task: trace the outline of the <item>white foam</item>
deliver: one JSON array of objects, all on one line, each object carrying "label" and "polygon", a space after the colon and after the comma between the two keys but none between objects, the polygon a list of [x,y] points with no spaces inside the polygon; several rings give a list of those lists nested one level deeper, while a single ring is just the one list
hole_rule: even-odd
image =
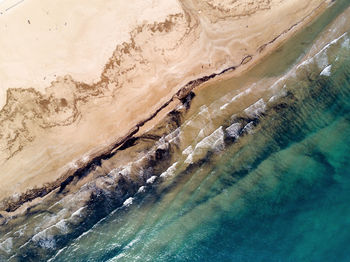
[{"label": "white foam", "polygon": [[241,124],[239,123],[234,123],[231,125],[227,128],[226,127],[226,131],[230,137],[235,138],[237,139],[239,136],[239,132],[241,128]]},{"label": "white foam", "polygon": [[207,133],[214,128],[212,122],[212,120],[214,117],[209,111],[208,107],[204,105],[200,107],[198,114],[195,115],[189,119],[182,125],[182,129],[189,129],[193,131],[189,132],[195,134],[196,132],[194,131],[198,130],[197,136],[199,136],[205,133]]},{"label": "white foam", "polygon": [[189,146],[185,149],[183,150],[182,154],[184,155],[188,155],[192,153],[193,151],[193,149],[191,145]]},{"label": "white foam", "polygon": [[322,76],[330,76],[331,75],[331,71],[332,65],[328,65],[327,67],[323,69],[323,71],[319,74]]},{"label": "white foam", "polygon": [[27,228],[27,223],[23,225],[19,228],[20,229],[16,231],[12,234],[15,236],[17,235],[17,237],[22,237],[20,236],[24,235],[24,233]]},{"label": "white foam", "polygon": [[323,68],[325,67],[329,64],[328,57],[327,51],[326,53],[325,51],[319,54],[315,57],[317,64],[319,68]]},{"label": "white foam", "polygon": [[56,246],[56,241],[52,238],[48,239],[43,239],[39,241],[39,245],[44,248],[49,249],[54,249]]},{"label": "white foam", "polygon": [[239,93],[231,98],[230,102],[233,102],[242,97],[245,95],[249,94],[252,90],[252,87],[256,86],[256,83],[255,83],[251,85],[252,86],[246,89],[242,92]]},{"label": "white foam", "polygon": [[131,164],[128,165],[122,169],[119,173],[120,174],[124,176],[128,176],[131,172]]},{"label": "white foam", "polygon": [[224,110],[231,104],[229,103],[225,103],[224,105],[220,107],[220,110]]},{"label": "white foam", "polygon": [[138,190],[137,193],[140,193],[145,192],[146,187],[145,186],[141,186]]},{"label": "white foam", "polygon": [[[284,91],[282,91],[277,94],[272,96],[268,101],[268,103],[272,103],[283,97],[284,97],[288,94]],[[285,85],[282,87],[284,88],[287,86]]]},{"label": "white foam", "polygon": [[211,119],[210,116],[209,108],[205,105],[204,105],[200,107],[200,111],[199,111],[198,115],[201,115],[208,119]]},{"label": "white foam", "polygon": [[55,241],[52,235],[48,232],[51,227],[48,228],[36,234],[32,237],[32,241],[38,243],[41,247],[45,248],[50,249],[55,247]]},{"label": "white foam", "polygon": [[257,117],[266,110],[266,105],[263,99],[260,99],[255,103],[250,106],[243,111],[247,114],[247,116],[254,118]]},{"label": "white foam", "polygon": [[[54,215],[50,214],[51,215],[44,215],[41,219],[41,224],[34,228],[35,233],[42,231],[42,230],[44,227],[49,228],[53,226],[60,218],[60,214],[58,213]],[[61,209],[60,212],[62,211]]]},{"label": "white foam", "polygon": [[169,134],[165,136],[165,140],[169,142],[170,143],[176,143],[177,145],[178,139],[182,133],[181,128],[179,127],[174,130],[174,131]]},{"label": "white foam", "polygon": [[52,261],[60,254],[66,249],[67,249],[67,245],[66,247],[64,247],[57,252],[54,257],[50,258],[47,262],[51,262]]},{"label": "white foam", "polygon": [[57,223],[55,224],[56,228],[58,228],[61,232],[61,233],[65,234],[69,232],[69,230],[67,226],[66,221],[67,220],[63,219],[61,220]]},{"label": "white foam", "polygon": [[328,56],[326,51],[333,45],[337,43],[340,39],[345,38],[345,42],[344,40],[345,43],[347,39],[348,41],[347,33],[345,33],[340,36],[332,41],[320,50],[315,56],[316,61],[319,67],[322,68],[326,67],[329,63],[328,62]]},{"label": "white foam", "polygon": [[120,253],[119,255],[113,258],[112,258],[106,262],[114,262],[126,256],[126,254],[124,253]]},{"label": "white foam", "polygon": [[169,143],[166,142],[164,137],[160,138],[156,143],[157,149],[163,150],[167,150],[169,146]]},{"label": "white foam", "polygon": [[190,153],[184,162],[189,164],[194,162],[198,160],[202,157],[204,157],[207,152],[212,149],[218,151],[223,150],[224,148],[224,134],[223,127],[221,126],[213,132],[208,136],[201,140],[195,147],[192,153]]},{"label": "white foam", "polygon": [[53,236],[50,232],[53,228],[57,228],[61,233],[65,234],[69,232],[69,230],[67,226],[66,221],[65,219],[61,219],[60,221],[53,225],[48,227],[34,235],[31,239],[35,242],[37,243],[44,248],[50,249],[55,248],[56,244]]},{"label": "white foam", "polygon": [[78,163],[77,165],[76,161],[71,161],[73,162],[68,163],[68,167],[72,169],[77,169],[78,167]]},{"label": "white foam", "polygon": [[173,163],[165,172],[164,172],[159,176],[163,178],[167,177],[170,177],[175,175],[175,173],[177,166],[178,162]]},{"label": "white foam", "polygon": [[187,158],[185,159],[184,163],[188,164],[192,164],[193,162],[193,154],[191,154],[193,153],[189,154]]},{"label": "white foam", "polygon": [[140,240],[140,237],[138,237],[134,239],[127,245],[122,249],[127,249],[131,248],[134,244]]},{"label": "white foam", "polygon": [[71,218],[77,216],[81,217],[82,215],[81,216],[82,211],[87,207],[83,207],[79,208],[79,209],[72,213]]},{"label": "white foam", "polygon": [[254,126],[254,123],[252,122],[250,122],[243,128],[242,133],[247,133],[251,134],[253,130]]},{"label": "white foam", "polygon": [[276,102],[274,101],[278,100],[279,97],[276,95],[272,96],[268,101],[269,103]]},{"label": "white foam", "polygon": [[223,128],[221,125],[219,128],[215,130],[212,134],[208,136],[203,139],[196,145],[195,150],[200,148],[217,149],[223,149],[224,143],[224,135]]},{"label": "white foam", "polygon": [[11,237],[9,238],[8,238],[2,242],[0,244],[0,250],[2,250],[7,253],[10,253],[12,249],[13,245],[13,238]]},{"label": "white foam", "polygon": [[[293,74],[292,72],[288,72],[288,73],[279,78],[279,79],[272,84],[269,88],[271,90],[276,91],[276,88],[277,90],[279,86],[285,81]],[[284,83],[283,87],[284,89],[286,85]]]},{"label": "white foam", "polygon": [[83,163],[87,163],[88,162],[90,158],[89,159],[89,155],[84,155],[81,160]]},{"label": "white foam", "polygon": [[[123,251],[119,254],[115,257],[114,257],[110,259],[106,261],[108,262],[113,262],[118,261],[122,258],[126,257],[126,253],[124,251],[125,251],[131,248],[133,245],[141,240],[141,238],[140,236],[136,238],[131,241],[122,249]],[[140,256],[134,256],[134,260],[136,261],[139,261]]]},{"label": "white foam", "polygon": [[331,46],[335,44],[341,39],[346,37],[348,33],[344,33],[344,34],[337,38],[332,41],[326,45],[318,52],[312,57],[304,61],[297,66],[297,69],[312,62],[316,60],[317,63],[320,68],[324,68],[325,67],[329,64],[328,59],[327,53],[326,52]]},{"label": "white foam", "polygon": [[130,197],[124,201],[123,206],[127,206],[126,207],[131,205],[133,202],[134,198]]},{"label": "white foam", "polygon": [[199,138],[199,140],[200,140],[204,138],[205,137],[205,133],[206,129],[205,131],[206,128],[202,128],[199,132],[196,138],[197,142]]},{"label": "white foam", "polygon": [[146,183],[149,184],[150,184],[154,183],[157,178],[157,176],[153,176],[151,177],[148,179],[147,179]]}]

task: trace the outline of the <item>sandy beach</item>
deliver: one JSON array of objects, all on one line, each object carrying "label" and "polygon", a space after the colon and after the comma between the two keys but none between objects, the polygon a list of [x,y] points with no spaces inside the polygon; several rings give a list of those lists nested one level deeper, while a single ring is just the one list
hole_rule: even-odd
[{"label": "sandy beach", "polygon": [[[151,0],[112,1],[54,0],[44,1],[33,0],[15,1],[8,0],[0,3],[0,26],[3,36],[0,40],[0,107],[0,162],[1,166],[0,179],[0,211],[15,211],[9,207],[9,203],[17,200],[28,190],[47,187],[56,188],[70,175],[87,164],[95,157],[115,149],[127,137],[150,128],[160,117],[180,103],[180,98],[198,84],[190,81],[202,79],[199,83],[209,79],[203,77],[229,70],[225,73],[209,80],[214,81],[240,74],[250,68],[274,50],[325,10],[332,1],[318,0],[303,1],[299,0],[220,1],[216,0],[173,0],[169,1]],[[154,120],[144,126],[145,120]],[[30,194],[41,196],[32,190]]]}]

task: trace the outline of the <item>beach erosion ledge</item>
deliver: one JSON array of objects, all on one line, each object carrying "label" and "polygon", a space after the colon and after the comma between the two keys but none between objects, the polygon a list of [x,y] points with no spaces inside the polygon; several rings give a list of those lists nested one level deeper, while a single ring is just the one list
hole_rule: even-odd
[{"label": "beach erosion ledge", "polygon": [[5,1],[0,3],[0,26],[7,37],[1,39],[0,62],[1,91],[0,96],[0,161],[1,165],[0,208],[2,216],[12,216],[24,204],[28,206],[56,189],[77,170],[88,166],[91,161],[118,148],[125,140],[150,128],[165,114],[173,109],[194,88],[203,83],[237,75],[247,70],[325,10],[333,1],[319,0],[304,1],[298,0],[242,0],[238,1],[198,0],[144,1],[139,0],[123,1],[65,1],[51,0],[44,3],[37,0]]}]

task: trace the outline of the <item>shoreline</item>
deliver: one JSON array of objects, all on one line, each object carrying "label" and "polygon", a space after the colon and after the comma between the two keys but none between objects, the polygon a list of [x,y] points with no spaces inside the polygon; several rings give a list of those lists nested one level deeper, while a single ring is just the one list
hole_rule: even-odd
[{"label": "shoreline", "polygon": [[[201,190],[213,186],[213,172],[226,188],[236,188],[241,192],[239,184],[256,189],[256,183],[250,184],[252,172],[263,183],[270,183],[255,170],[266,170],[268,175],[272,169],[264,169],[265,160],[274,162],[274,153],[285,152],[308,137],[313,128],[320,130],[331,125],[327,116],[321,123],[313,121],[314,112],[310,108],[325,111],[327,107],[332,107],[334,99],[342,99],[338,90],[345,90],[339,86],[347,76],[350,68],[342,66],[349,60],[337,60],[338,55],[349,49],[349,8],[337,19],[329,18],[329,12],[298,34],[276,52],[244,75],[218,83],[214,81],[212,85],[202,89],[194,89],[194,94],[183,100],[184,105],[176,107],[150,130],[142,135],[132,138],[118,149],[108,160],[96,160],[96,165],[82,173],[82,178],[76,177],[63,189],[58,188],[43,199],[37,199],[28,205],[23,205],[8,217],[1,217],[1,242],[7,253],[0,253],[5,258],[11,256],[10,260],[28,255],[35,257],[55,258],[62,248],[81,241],[79,239],[95,229],[99,221],[107,221],[111,214],[121,215],[131,213],[130,218],[134,215],[130,209],[143,210],[150,199],[154,199],[156,204],[164,200],[172,202],[177,196],[180,202],[191,195],[183,194],[183,189],[197,192],[196,188],[200,186]],[[275,64],[276,59],[286,58],[285,53],[294,52],[295,63],[288,60]],[[327,63],[332,65],[331,75],[323,75],[324,69],[328,67],[323,60],[325,53],[329,58]],[[305,37],[310,32],[318,29],[323,33]],[[187,186],[189,181],[197,181],[197,187],[191,188]],[[275,66],[281,67],[278,75],[272,75]],[[300,46],[308,50],[306,54],[294,46]],[[281,134],[290,134],[287,139],[281,138]],[[4,244],[13,239],[13,245],[9,246]],[[260,76],[261,80],[255,84],[255,78]],[[295,159],[288,159],[292,167]],[[310,45],[304,46],[303,41],[309,41]],[[31,250],[38,250],[38,254],[33,254]],[[295,117],[302,120],[294,123]],[[333,107],[334,114],[339,112]],[[322,102],[314,104],[320,98]]]},{"label": "shoreline", "polygon": [[[39,186],[37,189],[32,189],[32,191],[28,191],[20,196],[17,202],[9,203],[6,209],[11,212],[16,210],[20,206],[19,203],[26,203],[39,197],[43,197],[59,187],[63,187],[71,181],[82,172],[83,173],[95,164],[111,154],[116,154],[114,153],[136,134],[140,134],[140,128],[145,129],[144,126],[153,119],[162,111],[168,111],[169,113],[168,105],[176,100],[180,101],[185,99],[192,91],[200,86],[206,85],[224,79],[229,78],[236,74],[237,76],[244,72],[248,71],[252,67],[260,62],[263,58],[267,56],[291,36],[287,33],[289,32],[292,36],[297,31],[304,27],[311,21],[304,22],[304,20],[313,19],[321,13],[321,8],[327,2],[322,2],[322,4],[312,11],[312,13],[302,19],[302,21],[293,26],[272,41],[267,43],[267,47],[262,54],[259,51],[256,59],[252,59],[257,56],[248,55],[242,58],[241,63],[237,66],[232,66],[225,69],[218,73],[213,73],[207,76],[200,77],[195,80],[190,81],[179,90],[166,102],[160,107],[155,110],[154,113],[145,119],[140,121],[124,136],[119,138],[108,146],[101,150],[96,150],[93,154],[89,156],[90,159],[82,163],[80,167],[76,165],[73,170],[68,170],[66,174],[60,177],[47,188]],[[269,44],[277,45],[270,49],[269,48]],[[301,22],[302,24],[301,28],[298,27]],[[283,39],[278,40],[281,35]],[[284,37],[286,33],[289,37]],[[294,32],[290,32],[291,29]]]},{"label": "shoreline", "polygon": [[0,15],[3,15],[10,10],[25,1],[26,0],[11,0],[13,1],[5,0],[1,0],[0,3],[0,7],[3,6],[0,10]]}]

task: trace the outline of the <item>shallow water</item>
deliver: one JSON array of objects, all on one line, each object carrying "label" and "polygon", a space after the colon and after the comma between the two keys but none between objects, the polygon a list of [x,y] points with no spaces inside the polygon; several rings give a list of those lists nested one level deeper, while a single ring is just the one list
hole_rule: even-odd
[{"label": "shallow water", "polygon": [[[171,144],[168,157],[160,160],[162,168],[154,168],[148,172],[147,180],[137,193],[128,195],[122,206],[114,204],[114,194],[105,194],[103,206],[91,208],[89,222],[71,231],[69,219],[82,216],[84,207],[57,223],[54,214],[31,214],[11,236],[1,236],[0,250],[8,254],[14,253],[11,261],[130,261],[350,261],[350,256],[347,251],[350,244],[350,136],[350,44],[349,33],[340,33],[322,45],[324,49],[300,65],[300,59],[312,46],[314,39],[347,4],[344,0],[312,26],[295,37],[294,45],[289,43],[242,79],[232,79],[196,92],[196,96],[177,129],[156,143],[159,149],[167,140]],[[29,226],[32,221],[50,220],[56,221],[46,230],[42,230],[39,225]],[[271,73],[271,68],[278,64],[278,72]],[[24,232],[29,227],[34,228],[34,234]],[[287,53],[289,58],[282,62],[277,58],[286,57]],[[310,29],[314,35],[307,34]]]}]

